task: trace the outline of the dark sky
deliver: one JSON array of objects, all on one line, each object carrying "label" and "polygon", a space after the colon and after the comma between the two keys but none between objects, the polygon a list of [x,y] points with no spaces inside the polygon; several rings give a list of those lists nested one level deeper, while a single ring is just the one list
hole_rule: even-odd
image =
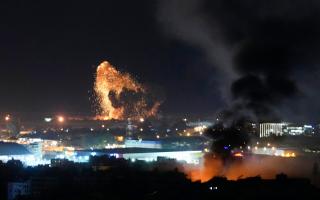
[{"label": "dark sky", "polygon": [[96,66],[106,59],[121,70],[131,73],[138,81],[157,88],[160,96],[164,96],[165,100],[161,109],[164,113],[214,114],[221,111],[229,113],[233,116],[246,115],[259,119],[308,120],[317,121],[320,109],[318,89],[320,85],[318,65],[320,33],[319,3],[315,1],[275,0],[263,1],[246,0],[242,1],[232,0],[180,0],[94,1],[22,1],[0,1],[0,110],[4,112],[59,112],[92,114],[90,97],[92,92],[93,78]]},{"label": "dark sky", "polygon": [[155,1],[120,1],[97,1],[90,3],[78,1],[64,1],[60,4],[56,1],[36,2],[16,1],[0,2],[0,22],[1,26],[0,37],[0,63],[1,69],[0,88],[1,92],[0,109],[7,111],[49,111],[64,111],[76,113],[78,112],[91,114],[91,103],[88,99],[90,95],[87,91],[92,90],[95,68],[102,60],[107,60],[123,71],[128,71],[141,82],[160,87],[165,96],[164,111],[192,112],[198,109],[195,105],[203,101],[207,106],[200,105],[201,109],[214,108],[215,98],[211,98],[207,93],[208,81],[202,78],[202,74],[195,72],[203,65],[201,55],[197,55],[197,50],[177,41],[165,37],[157,23],[156,12],[157,6]]}]

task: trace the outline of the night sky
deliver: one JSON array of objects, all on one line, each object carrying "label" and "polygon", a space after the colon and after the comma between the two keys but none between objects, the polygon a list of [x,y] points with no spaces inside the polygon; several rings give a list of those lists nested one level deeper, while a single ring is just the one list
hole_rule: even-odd
[{"label": "night sky", "polygon": [[319,1],[273,0],[263,1],[246,0],[242,1],[212,0],[181,0],[93,1],[22,1],[0,1],[0,112],[62,112],[75,114],[92,115],[92,103],[89,99],[92,93],[95,69],[100,62],[107,60],[122,71],[128,72],[140,82],[154,87],[164,101],[161,109],[161,113],[207,115],[221,113],[228,118],[249,117],[260,120],[278,119],[295,121],[302,120],[318,121],[320,108],[319,101],[320,25],[320,5]]}]

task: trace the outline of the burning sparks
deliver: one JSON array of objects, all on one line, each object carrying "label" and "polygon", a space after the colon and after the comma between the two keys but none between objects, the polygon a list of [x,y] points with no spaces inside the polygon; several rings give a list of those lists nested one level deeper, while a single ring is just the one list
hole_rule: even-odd
[{"label": "burning sparks", "polygon": [[159,102],[151,103],[146,100],[147,92],[144,86],[138,83],[127,73],[122,73],[116,70],[116,68],[106,61],[105,61],[99,65],[97,69],[96,78],[94,88],[97,98],[98,108],[97,115],[98,113],[97,119],[104,120],[117,119],[134,118],[138,119],[142,117],[144,118],[156,115],[160,104]]}]

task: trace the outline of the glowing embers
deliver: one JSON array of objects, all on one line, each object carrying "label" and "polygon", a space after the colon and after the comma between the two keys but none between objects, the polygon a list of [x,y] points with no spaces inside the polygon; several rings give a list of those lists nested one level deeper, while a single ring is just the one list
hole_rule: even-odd
[{"label": "glowing embers", "polygon": [[142,85],[138,83],[127,73],[119,72],[116,68],[106,61],[98,65],[96,76],[94,88],[96,96],[96,102],[98,105],[98,109],[96,110],[98,115],[96,118],[100,120],[120,119],[132,118],[136,119],[148,117],[155,116],[157,112],[161,102],[156,101],[148,92],[146,88]]}]

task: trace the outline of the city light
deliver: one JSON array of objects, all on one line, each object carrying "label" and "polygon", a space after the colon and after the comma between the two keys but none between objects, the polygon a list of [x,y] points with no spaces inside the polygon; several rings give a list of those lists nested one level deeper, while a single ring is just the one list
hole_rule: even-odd
[{"label": "city light", "polygon": [[63,123],[65,120],[66,119],[62,116],[58,116],[58,118],[57,118],[59,123]]},{"label": "city light", "polygon": [[51,118],[47,117],[49,118],[44,118],[44,121],[47,122],[51,122],[52,120],[52,118]]},{"label": "city light", "polygon": [[6,115],[5,117],[5,121],[10,121],[11,118],[10,115]]},{"label": "city light", "polygon": [[122,136],[117,136],[116,139],[118,142],[123,142],[124,141],[124,137]]},{"label": "city light", "polygon": [[234,156],[237,157],[243,157],[243,154],[239,152],[237,153],[235,153]]}]

